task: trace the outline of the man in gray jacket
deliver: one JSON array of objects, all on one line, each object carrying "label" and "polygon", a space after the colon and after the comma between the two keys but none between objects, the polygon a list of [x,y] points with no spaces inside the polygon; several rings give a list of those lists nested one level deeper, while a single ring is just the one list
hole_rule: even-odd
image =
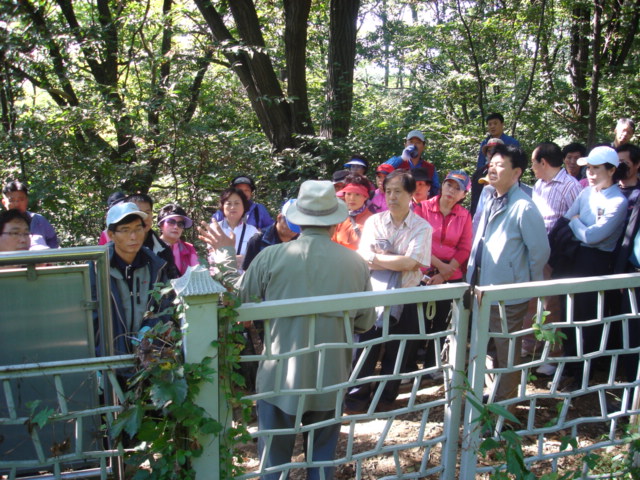
[{"label": "man in gray jacket", "polygon": [[[468,266],[467,281],[473,285],[498,285],[543,280],[543,269],[548,259],[550,251],[543,219],[535,204],[518,186],[518,179],[527,167],[527,159],[520,148],[510,145],[498,145],[490,162],[488,172],[489,181],[495,192],[485,206],[474,240]],[[520,330],[527,312],[528,298],[505,301],[508,332]],[[520,376],[519,371],[502,375],[499,384],[495,386],[494,401],[512,398],[517,390]],[[508,365],[509,339],[493,338],[487,352],[494,359],[494,367],[503,368]],[[490,332],[502,332],[499,308],[497,304],[491,306]],[[514,350],[514,366],[520,362],[520,340]]]}]

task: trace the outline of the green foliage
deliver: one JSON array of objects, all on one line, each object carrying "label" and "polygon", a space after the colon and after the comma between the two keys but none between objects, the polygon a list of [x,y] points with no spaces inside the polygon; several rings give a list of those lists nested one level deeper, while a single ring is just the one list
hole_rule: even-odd
[{"label": "green foliage", "polygon": [[[179,202],[196,221],[207,219],[217,207],[218,193],[239,173],[252,174],[257,181],[256,199],[275,213],[285,198],[295,195],[302,179],[329,177],[351,153],[362,153],[375,165],[401,152],[405,132],[420,127],[427,134],[426,157],[436,165],[441,177],[451,169],[473,170],[484,131],[483,116],[495,110],[505,114],[507,133],[515,135],[528,153],[539,141],[586,141],[587,112],[581,110],[591,79],[577,87],[573,78],[575,9],[585,7],[590,21],[592,5],[576,0],[557,2],[462,2],[455,0],[416,2],[391,0],[361,2],[351,130],[345,139],[332,139],[319,132],[295,139],[300,147],[274,152],[243,88],[224,53],[252,50],[247,45],[213,42],[202,17],[189,4],[173,3],[172,10],[163,13],[161,3],[109,3],[112,22],[103,22],[95,4],[72,2],[79,27],[71,28],[60,8],[62,2],[4,2],[0,5],[2,53],[0,84],[3,99],[0,145],[0,177],[24,179],[30,188],[31,209],[50,218],[65,246],[94,244],[104,226],[105,200],[114,190],[149,191],[160,206],[170,202]],[[634,32],[632,2],[605,2],[604,15],[608,27],[599,88],[596,141],[610,141],[616,118],[636,115],[640,106],[640,49]],[[312,2],[308,25],[306,59],[309,106],[313,125],[322,125],[331,110],[327,100],[327,67],[329,2]],[[260,50],[268,53],[283,91],[287,92],[287,69],[283,38],[285,19],[279,2],[254,2],[265,44]],[[25,6],[40,7],[45,28],[39,28]],[[621,63],[615,61],[627,39],[630,51]],[[230,14],[226,2],[215,2],[225,20]],[[110,50],[110,28],[117,30],[116,49]],[[592,72],[592,56],[590,51],[584,71]],[[189,242],[196,239],[194,230],[185,233]],[[61,51],[58,60],[52,57],[53,46]],[[230,34],[237,35],[237,27],[230,24]],[[532,183],[533,177],[527,172],[524,179]],[[203,83],[195,90],[200,73]]]},{"label": "green foliage", "polygon": [[[225,300],[225,306],[220,309],[220,340],[215,341],[220,361],[218,372],[211,367],[211,357],[197,364],[184,363],[181,352],[183,333],[172,324],[158,324],[144,334],[137,351],[138,366],[136,374],[129,380],[123,410],[111,428],[110,435],[115,439],[122,440],[127,438],[137,446],[127,457],[126,462],[138,466],[148,461],[149,468],[138,469],[133,480],[194,479],[196,474],[191,465],[191,459],[201,456],[203,450],[201,440],[203,436],[217,436],[220,441],[221,470],[219,474],[220,478],[233,478],[242,473],[240,457],[234,446],[250,438],[245,426],[249,422],[250,404],[242,400],[239,390],[245,380],[235,373],[240,349],[234,310],[238,305],[237,297],[228,294]],[[203,382],[219,382],[225,399],[232,407],[241,410],[244,421],[233,427],[225,426],[224,421],[212,418],[195,401]],[[154,295],[161,295],[165,289],[158,288]],[[177,316],[182,307],[178,303]]]},{"label": "green foliage", "polygon": [[26,422],[27,427],[30,433],[36,426],[41,429],[50,422],[50,417],[56,412],[52,409],[47,407],[37,410],[41,402],[40,400],[36,400],[26,404],[26,405],[30,412],[29,417]]}]

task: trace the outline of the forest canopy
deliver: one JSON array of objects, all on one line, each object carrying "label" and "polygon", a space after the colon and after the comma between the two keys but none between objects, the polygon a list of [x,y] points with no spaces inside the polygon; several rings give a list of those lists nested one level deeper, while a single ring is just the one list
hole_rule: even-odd
[{"label": "forest canopy", "polygon": [[239,173],[252,174],[257,181],[257,199],[275,211],[284,198],[295,194],[301,180],[328,177],[354,153],[363,154],[375,165],[400,152],[405,134],[414,127],[425,131],[427,157],[443,173],[453,168],[474,169],[479,144],[486,134],[484,118],[493,111],[504,114],[506,133],[516,136],[528,153],[541,141],[596,143],[611,141],[616,119],[623,117],[638,119],[640,99],[640,52],[638,36],[640,0],[593,1],[559,0],[512,1],[412,0],[326,0],[141,1],[3,0],[0,4],[0,96],[2,131],[0,154],[3,180],[17,178],[29,184],[32,210],[46,214],[57,229],[64,245],[94,244],[103,225],[107,198],[112,191],[149,192],[159,204],[178,202],[197,220],[209,218],[220,191]]}]

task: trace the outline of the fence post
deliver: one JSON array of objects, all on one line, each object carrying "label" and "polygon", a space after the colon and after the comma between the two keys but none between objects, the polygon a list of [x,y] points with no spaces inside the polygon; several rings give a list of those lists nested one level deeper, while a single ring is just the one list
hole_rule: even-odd
[{"label": "fence post", "polygon": [[444,471],[441,477],[444,480],[453,480],[457,478],[463,478],[457,476],[456,468],[460,427],[462,415],[462,407],[464,403],[465,369],[469,315],[469,310],[464,308],[464,301],[462,297],[452,301],[452,313],[454,321],[455,335],[450,339],[449,354],[449,362],[453,367],[451,387],[451,402],[448,409],[445,409],[445,424],[447,440],[442,462],[444,467]]},{"label": "fence post", "polygon": [[[204,358],[211,357],[210,366],[218,373],[219,361],[216,348],[211,343],[218,338],[218,301],[225,288],[211,277],[208,270],[203,267],[197,267],[188,272],[174,283],[175,290],[183,298],[186,309],[183,322],[186,327],[184,339],[184,347],[185,363],[200,363]],[[198,439],[203,449],[202,456],[192,459],[192,464],[196,473],[196,480],[202,480],[217,477],[220,467],[220,444],[218,436],[208,435]],[[195,402],[205,410],[209,416],[223,423],[230,417],[227,413],[229,409],[221,395],[217,376],[214,382],[206,382],[202,385]]]},{"label": "fence post", "polygon": [[[468,375],[471,391],[480,402],[483,396],[484,380],[486,365],[487,346],[489,338],[489,320],[491,303],[487,301],[481,301],[476,291],[472,298],[471,340],[469,358]],[[474,478],[477,461],[477,453],[478,447],[481,442],[479,425],[474,421],[479,415],[471,403],[466,400],[463,424],[460,466],[460,478]]]}]

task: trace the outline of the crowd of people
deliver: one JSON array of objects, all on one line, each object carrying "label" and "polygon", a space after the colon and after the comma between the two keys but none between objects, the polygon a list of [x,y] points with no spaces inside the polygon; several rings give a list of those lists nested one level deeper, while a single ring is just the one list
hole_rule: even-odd
[{"label": "crowd of people", "polygon": [[[534,146],[529,160],[516,139],[504,133],[504,118],[495,112],[487,117],[488,135],[481,143],[474,171],[437,172],[437,166],[426,159],[424,133],[415,129],[406,134],[403,152],[376,166],[374,184],[368,179],[369,160],[354,154],[330,180],[308,180],[301,185],[297,199],[285,202],[274,220],[266,207],[254,201],[255,181],[247,175],[236,176],[220,196],[219,208],[209,223],[199,226],[199,237],[209,247],[208,261],[214,274],[221,272],[246,301],[288,299],[322,295],[436,285],[462,281],[481,286],[640,271],[639,199],[640,148],[630,143],[636,128],[631,119],[621,119],[616,126],[613,143],[587,148],[578,142],[561,147],[550,141]],[[319,389],[318,395],[267,395],[257,403],[259,429],[280,429],[327,420],[333,417],[337,391],[323,392],[321,388],[347,379],[359,355],[365,355],[357,378],[371,377],[380,361],[381,373],[406,372],[435,365],[443,347],[439,342],[410,342],[401,350],[399,341],[389,341],[370,349],[326,357],[322,379],[316,375],[321,355],[316,351],[279,360],[277,355],[303,346],[312,337],[316,343],[347,342],[343,316],[324,315],[311,324],[292,318],[273,319],[265,325],[266,350],[277,358],[261,362],[251,383],[259,394],[290,389]],[[156,217],[159,234],[153,229],[153,201],[148,195],[115,193],[109,198],[105,229],[99,241],[109,249],[114,330],[118,334],[115,353],[132,353],[137,332],[161,320],[146,316],[154,283],[178,277],[201,262],[193,245],[183,240],[183,232],[194,224],[183,208],[174,203],[163,206]],[[44,217],[27,211],[28,195],[26,185],[14,180],[3,187],[4,212],[0,213],[0,251],[59,247],[54,230]],[[442,300],[419,314],[417,304],[392,307],[388,312],[390,334],[414,334],[420,331],[419,318],[425,318],[425,332],[444,331],[451,304]],[[501,333],[504,323],[511,333],[531,324],[536,302],[524,297],[506,302],[504,310],[492,304],[490,330]],[[381,336],[385,312],[382,308],[351,311],[349,329],[361,342]],[[580,338],[571,335],[554,355],[594,352],[600,341],[602,327],[585,328]],[[314,435],[313,460],[333,460],[339,429],[332,425],[318,429]],[[344,397],[344,412],[365,412],[370,409],[376,385],[361,382]],[[288,434],[271,444],[264,456],[267,468],[290,461],[295,435]],[[488,402],[512,398],[519,386],[520,373],[504,374],[490,392]],[[598,306],[595,292],[576,295],[573,322],[594,319]],[[493,338],[488,350],[495,368],[508,366],[509,339]],[[400,381],[387,381],[375,409],[390,409],[399,392]],[[574,389],[588,381],[578,363],[565,368],[565,387]],[[562,298],[544,298],[551,321],[565,321]],[[526,338],[516,346],[514,364],[537,348],[534,339]],[[636,379],[639,357],[630,354],[624,361],[626,377]],[[639,328],[630,321],[630,347],[640,345]],[[521,181],[529,167],[537,180],[532,188]],[[539,367],[538,374],[551,375],[556,367],[551,363]],[[619,301],[610,301],[609,309],[624,308]],[[261,454],[267,447],[260,441]]]}]

